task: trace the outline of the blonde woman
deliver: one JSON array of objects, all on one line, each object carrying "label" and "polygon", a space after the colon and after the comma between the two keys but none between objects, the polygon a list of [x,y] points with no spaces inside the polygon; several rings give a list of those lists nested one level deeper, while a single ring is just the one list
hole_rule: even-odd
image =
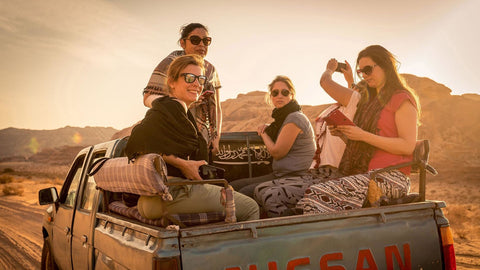
[{"label": "blonde woman", "polygon": [[[199,174],[199,167],[207,163],[207,145],[196,124],[193,115],[188,109],[198,98],[207,79],[204,73],[203,59],[197,55],[185,55],[177,58],[172,62],[168,70],[166,82],[169,88],[170,95],[158,98],[153,101],[152,106],[141,123],[135,126],[129,139],[125,151],[130,160],[138,155],[150,153],[160,153],[167,164],[169,182],[182,181],[186,179],[197,180],[203,180]],[[169,188],[174,201],[165,202],[158,196],[141,196],[138,202],[138,209],[141,215],[150,219],[156,219],[161,217],[166,209],[168,213],[190,213],[223,211],[223,207],[220,203],[220,186],[206,184],[204,185],[173,186]],[[238,221],[259,219],[259,207],[254,200],[238,192],[234,192],[234,198],[236,206],[236,217]]]},{"label": "blonde woman", "polygon": [[267,101],[273,105],[272,117],[275,121],[268,125],[260,125],[257,130],[269,152],[273,158],[273,162],[272,166],[273,172],[267,175],[251,178],[240,179],[230,182],[234,189],[253,198],[253,191],[257,185],[274,179],[289,176],[298,176],[306,174],[311,164],[315,149],[314,134],[312,126],[308,118],[301,110],[300,106],[295,99],[296,92],[292,82],[287,76],[277,76],[269,85],[269,90],[267,94]]}]

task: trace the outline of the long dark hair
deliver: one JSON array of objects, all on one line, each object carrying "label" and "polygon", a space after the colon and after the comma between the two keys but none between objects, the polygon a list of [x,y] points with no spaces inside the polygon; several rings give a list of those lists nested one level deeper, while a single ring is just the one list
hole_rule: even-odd
[{"label": "long dark hair", "polygon": [[200,23],[191,23],[181,27],[180,32],[180,39],[178,40],[179,44],[182,39],[186,39],[191,32],[198,28],[203,28],[207,33],[209,32],[207,28],[207,27]]},{"label": "long dark hair", "polygon": [[[385,85],[379,93],[378,100],[384,105],[388,103],[390,99],[397,90],[406,90],[416,102],[417,113],[418,119],[420,115],[420,104],[418,100],[418,97],[415,91],[407,85],[403,77],[399,74],[397,70],[399,63],[395,56],[390,51],[379,45],[371,45],[362,50],[358,55],[356,63],[357,67],[361,58],[368,57],[372,59],[385,73],[386,78]],[[368,92],[369,94],[367,98],[368,99],[376,95],[375,91],[369,87]]]}]

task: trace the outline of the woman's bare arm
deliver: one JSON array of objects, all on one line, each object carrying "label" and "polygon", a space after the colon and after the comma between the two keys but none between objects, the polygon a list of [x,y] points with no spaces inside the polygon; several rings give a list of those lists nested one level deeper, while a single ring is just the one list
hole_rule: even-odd
[{"label": "woman's bare arm", "polygon": [[260,134],[269,152],[276,161],[286,156],[290,150],[296,138],[301,131],[302,130],[293,123],[289,123],[284,125],[281,130],[275,143],[265,132]]}]

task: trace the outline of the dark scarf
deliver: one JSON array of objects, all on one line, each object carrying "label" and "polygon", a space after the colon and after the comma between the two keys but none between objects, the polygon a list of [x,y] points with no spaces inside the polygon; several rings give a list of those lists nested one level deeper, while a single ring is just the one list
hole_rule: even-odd
[{"label": "dark scarf", "polygon": [[[376,149],[375,147],[362,141],[348,140],[345,151],[342,157],[339,167],[340,172],[344,175],[353,175],[367,172],[369,163]],[[377,123],[383,108],[386,103],[381,101],[383,99],[378,97],[374,91],[369,91],[364,94],[370,93],[371,95],[363,96],[363,94],[354,117],[354,123],[365,131],[375,134],[377,134]]]},{"label": "dark scarf", "polygon": [[[182,105],[170,97],[163,97],[155,100],[152,104],[152,109],[148,110],[144,119],[138,125],[133,128],[131,135],[126,146],[125,152],[129,159],[133,159],[138,155],[150,153],[157,153],[167,155],[174,155],[182,159],[201,160],[207,160],[207,149],[205,140],[199,133],[193,115],[188,111],[186,112]],[[183,176],[178,168],[171,166],[167,163],[168,175],[175,176]]]},{"label": "dark scarf", "polygon": [[296,100],[291,100],[289,103],[284,106],[280,108],[275,108],[272,113],[272,117],[275,121],[270,124],[265,130],[265,131],[270,138],[275,142],[278,136],[279,131],[285,119],[290,113],[298,111],[302,111],[300,106],[297,102]]}]

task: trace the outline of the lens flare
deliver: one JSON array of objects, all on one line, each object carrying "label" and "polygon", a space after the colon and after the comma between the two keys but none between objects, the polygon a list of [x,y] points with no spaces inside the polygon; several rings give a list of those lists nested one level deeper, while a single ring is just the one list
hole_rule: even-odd
[{"label": "lens flare", "polygon": [[39,150],[39,144],[36,138],[34,137],[33,136],[30,140],[28,147],[30,151],[34,154],[36,154]]},{"label": "lens flare", "polygon": [[73,135],[72,139],[73,143],[78,144],[80,144],[81,143],[83,139],[81,135],[77,132]]}]

